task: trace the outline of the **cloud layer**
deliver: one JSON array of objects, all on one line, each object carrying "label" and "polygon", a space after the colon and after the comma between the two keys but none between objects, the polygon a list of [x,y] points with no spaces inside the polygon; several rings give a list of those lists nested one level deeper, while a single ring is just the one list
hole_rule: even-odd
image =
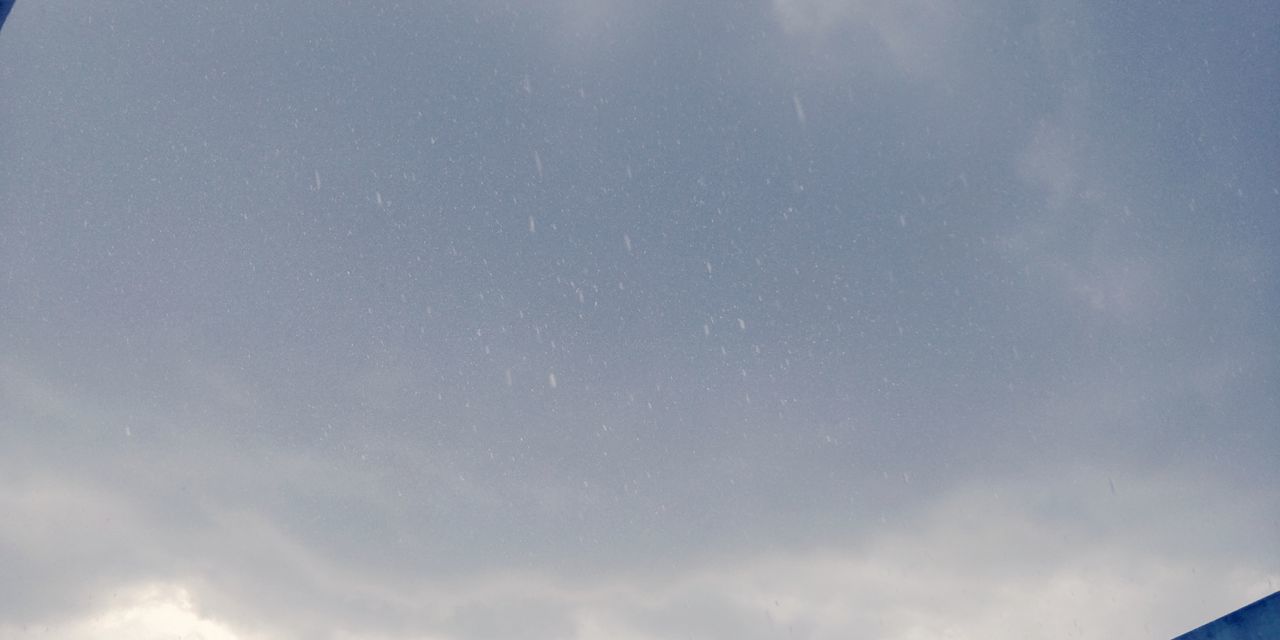
[{"label": "cloud layer", "polygon": [[0,636],[8,638],[674,638],[1094,638],[1171,636],[1277,588],[1280,560],[1267,535],[1280,525],[1277,380],[1277,131],[1270,113],[1276,8],[1248,5],[1207,13],[1182,5],[1157,16],[1078,3],[966,6],[928,0],[776,0],[752,4],[560,0],[540,4],[333,2],[167,9],[135,3],[18,5],[0,40],[0,465]]}]

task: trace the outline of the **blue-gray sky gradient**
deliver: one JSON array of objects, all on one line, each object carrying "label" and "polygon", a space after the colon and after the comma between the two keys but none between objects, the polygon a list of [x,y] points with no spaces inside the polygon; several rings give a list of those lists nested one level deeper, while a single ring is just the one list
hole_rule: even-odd
[{"label": "blue-gray sky gradient", "polygon": [[92,637],[115,592],[184,602],[233,637],[736,637],[999,637],[1058,637],[1045,615],[1091,638],[1171,634],[1277,588],[1280,487],[1280,247],[1279,6],[1266,2],[1118,6],[1089,2],[955,4],[933,0],[775,0],[771,2],[293,2],[199,6],[54,1],[18,5],[0,40],[0,507],[0,632],[24,639],[43,626]]}]

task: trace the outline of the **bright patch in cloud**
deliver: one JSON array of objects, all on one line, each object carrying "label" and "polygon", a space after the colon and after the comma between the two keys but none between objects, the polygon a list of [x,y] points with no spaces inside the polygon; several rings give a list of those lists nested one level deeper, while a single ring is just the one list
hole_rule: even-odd
[{"label": "bright patch in cloud", "polygon": [[58,637],[67,640],[170,640],[177,638],[188,640],[255,640],[259,637],[236,632],[221,622],[207,617],[199,610],[190,593],[179,585],[157,583],[120,591],[111,595],[109,604],[101,610],[81,620],[51,627],[30,627],[24,632],[8,631],[16,638]]}]

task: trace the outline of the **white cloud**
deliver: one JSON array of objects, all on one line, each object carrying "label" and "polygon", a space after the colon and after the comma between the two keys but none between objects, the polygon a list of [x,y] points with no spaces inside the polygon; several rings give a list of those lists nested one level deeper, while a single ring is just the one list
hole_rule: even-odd
[{"label": "white cloud", "polygon": [[17,629],[3,630],[6,637],[18,638],[31,637],[55,637],[61,640],[170,640],[177,638],[196,640],[256,640],[262,637],[234,630],[223,623],[203,616],[194,605],[190,593],[181,586],[169,584],[148,584],[136,587],[118,589],[110,596],[110,604],[82,619],[48,626],[29,627],[24,632]]},{"label": "white cloud", "polygon": [[797,37],[821,38],[851,26],[869,29],[903,69],[915,73],[928,73],[950,67],[943,51],[953,32],[960,27],[960,16],[953,3],[934,0],[774,0],[773,5],[777,17],[784,31]]}]

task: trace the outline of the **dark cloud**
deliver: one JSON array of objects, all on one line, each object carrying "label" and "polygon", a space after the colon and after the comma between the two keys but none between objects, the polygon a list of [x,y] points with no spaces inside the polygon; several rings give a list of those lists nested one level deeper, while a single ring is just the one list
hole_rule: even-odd
[{"label": "dark cloud", "polygon": [[[1276,364],[1275,164],[1267,6],[1204,13],[1188,5],[1156,17],[1077,4],[964,9],[931,1],[781,0],[749,6],[566,0],[547,3],[274,3],[257,7],[19,4],[0,41],[0,493],[0,636],[139,637],[198,631],[212,637],[776,637],[938,637],[1028,637],[1070,627],[1089,638],[1173,633],[1275,588],[1278,559],[1259,534],[1275,528]],[[976,592],[991,607],[971,608],[957,593]]]}]

